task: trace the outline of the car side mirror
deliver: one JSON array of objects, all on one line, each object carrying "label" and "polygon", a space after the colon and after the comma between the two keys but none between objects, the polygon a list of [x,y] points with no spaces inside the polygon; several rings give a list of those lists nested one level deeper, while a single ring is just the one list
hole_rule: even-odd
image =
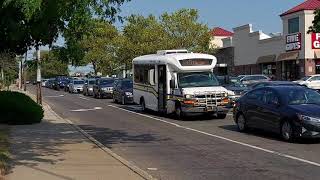
[{"label": "car side mirror", "polygon": [[176,80],[172,79],[170,81],[170,87],[171,89],[175,89],[175,81]]}]

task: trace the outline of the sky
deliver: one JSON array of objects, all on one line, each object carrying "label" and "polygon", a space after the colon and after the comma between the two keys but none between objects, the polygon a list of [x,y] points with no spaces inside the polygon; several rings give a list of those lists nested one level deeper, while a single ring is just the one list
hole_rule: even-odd
[{"label": "sky", "polygon": [[[281,18],[278,16],[282,13],[303,2],[305,0],[132,0],[124,4],[121,8],[120,16],[125,17],[133,14],[137,14],[145,16],[152,14],[156,16],[159,16],[165,12],[169,12],[170,13],[182,8],[193,8],[198,10],[199,14],[199,21],[207,25],[211,29],[214,27],[221,27],[231,31],[235,27],[241,26],[249,23],[253,25],[253,30],[261,30],[266,33],[273,33],[282,32],[282,25]],[[59,38],[56,44],[60,46],[64,44],[63,38]],[[118,22],[115,25],[120,29],[124,25]]]},{"label": "sky", "polygon": [[[279,16],[282,13],[303,2],[305,0],[130,0],[132,1],[123,5],[121,16],[127,16],[131,14],[138,14],[146,16],[150,14],[158,16],[165,12],[173,12],[182,8],[191,8],[198,9],[200,17],[200,22],[207,24],[209,28],[217,27],[217,26],[231,30],[235,27],[250,23],[253,24],[253,28],[256,30],[261,30],[264,32],[269,33],[282,32],[282,27],[281,20]],[[116,26],[122,26],[118,22]]]}]

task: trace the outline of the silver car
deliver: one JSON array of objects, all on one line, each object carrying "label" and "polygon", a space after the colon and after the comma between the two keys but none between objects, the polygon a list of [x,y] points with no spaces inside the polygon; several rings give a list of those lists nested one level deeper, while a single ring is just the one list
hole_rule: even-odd
[{"label": "silver car", "polygon": [[82,93],[83,91],[83,87],[85,83],[83,80],[72,80],[70,84],[69,85],[69,93]]},{"label": "silver car", "polygon": [[96,79],[87,79],[86,78],[85,83],[83,87],[83,95],[88,96],[92,96],[93,94],[93,86],[95,85],[96,81]]}]

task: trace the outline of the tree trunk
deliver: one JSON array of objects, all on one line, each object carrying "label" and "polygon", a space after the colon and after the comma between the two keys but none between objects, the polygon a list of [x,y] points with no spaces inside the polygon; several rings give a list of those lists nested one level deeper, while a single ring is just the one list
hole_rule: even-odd
[{"label": "tree trunk", "polygon": [[94,71],[94,75],[97,76],[97,67],[95,62],[92,62],[93,67]]},{"label": "tree trunk", "polygon": [[37,103],[41,105],[42,105],[42,99],[41,84],[41,68],[40,64],[41,66],[40,61],[41,61],[40,58],[40,52],[39,45],[37,45],[36,48],[36,52],[37,68]]}]

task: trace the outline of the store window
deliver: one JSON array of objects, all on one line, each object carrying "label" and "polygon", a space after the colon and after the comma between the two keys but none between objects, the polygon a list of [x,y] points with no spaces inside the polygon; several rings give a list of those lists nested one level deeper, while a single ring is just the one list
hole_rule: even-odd
[{"label": "store window", "polygon": [[299,17],[297,17],[295,18],[289,19],[288,22],[288,34],[296,33],[299,32]]}]

